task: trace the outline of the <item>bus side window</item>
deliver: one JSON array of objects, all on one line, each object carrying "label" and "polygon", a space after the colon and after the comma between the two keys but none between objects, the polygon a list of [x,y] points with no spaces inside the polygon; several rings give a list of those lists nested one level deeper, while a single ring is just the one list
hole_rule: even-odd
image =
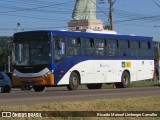
[{"label": "bus side window", "polygon": [[118,44],[117,56],[129,56],[129,48],[128,41],[127,40],[123,40],[119,39],[121,40],[117,40]]},{"label": "bus side window", "polygon": [[130,40],[130,56],[139,56],[139,52],[140,48],[139,49],[140,44],[139,46],[139,41],[132,40],[131,42]]},{"label": "bus side window", "polygon": [[68,54],[71,55],[80,55],[80,49],[81,43],[80,38],[72,37],[68,37],[68,41],[67,39],[68,43]]},{"label": "bus side window", "polygon": [[65,53],[65,45],[64,40],[63,42],[61,38],[59,39],[58,40],[58,49],[61,55],[64,55]]},{"label": "bus side window", "polygon": [[107,51],[109,56],[115,56],[116,54],[117,45],[117,41],[112,39],[108,39],[107,41],[108,51]]},{"label": "bus side window", "polygon": [[152,55],[151,42],[149,40],[147,43],[148,47],[147,51],[148,51],[147,57],[153,56]]},{"label": "bus side window", "polygon": [[90,39],[90,47],[94,47],[94,39]]},{"label": "bus side window", "polygon": [[55,36],[54,39],[55,37],[54,45],[55,43],[54,47],[55,59],[57,61],[58,61],[64,58],[65,52],[66,52],[65,47],[66,47],[64,39],[64,36]]},{"label": "bus side window", "polygon": [[105,41],[104,39],[95,39],[95,55],[98,56],[104,56],[104,53]]},{"label": "bus side window", "polygon": [[79,38],[77,38],[77,44],[79,48],[81,45],[81,39]]},{"label": "bus side window", "polygon": [[149,43],[151,42],[145,41],[141,41],[141,56],[146,57],[150,56],[150,51],[149,48],[150,50],[150,46]]},{"label": "bus side window", "polygon": [[148,47],[148,49],[151,49],[151,42],[148,41],[147,43]]},{"label": "bus side window", "polygon": [[84,55],[94,55],[94,47],[93,49],[94,45],[94,40],[89,38],[81,38],[81,47],[82,45],[81,50],[81,54]]}]

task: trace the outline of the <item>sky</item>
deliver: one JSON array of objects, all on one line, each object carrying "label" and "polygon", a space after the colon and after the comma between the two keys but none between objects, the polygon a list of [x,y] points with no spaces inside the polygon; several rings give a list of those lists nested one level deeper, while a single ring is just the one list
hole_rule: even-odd
[{"label": "sky", "polygon": [[[49,30],[62,30],[67,29],[67,23],[71,20],[73,20],[71,16],[72,16],[72,13],[74,6],[76,0],[21,0],[1,0],[0,3],[0,36],[12,36],[16,31],[17,33],[17,23],[20,23],[22,31],[35,30],[44,30],[42,29]],[[115,1],[113,5],[114,30],[119,34],[123,34],[128,35],[128,34],[142,36],[148,36],[153,37],[154,40],[159,41],[160,41],[160,0],[112,0]],[[104,2],[99,2],[99,0],[97,0],[97,9],[96,13],[97,17],[98,20],[102,20],[104,23],[104,25],[108,25],[109,5],[108,0],[104,0]]]}]

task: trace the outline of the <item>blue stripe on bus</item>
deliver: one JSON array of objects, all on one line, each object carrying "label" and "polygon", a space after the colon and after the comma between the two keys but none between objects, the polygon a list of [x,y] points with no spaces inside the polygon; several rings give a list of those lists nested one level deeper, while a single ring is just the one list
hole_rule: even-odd
[{"label": "blue stripe on bus", "polygon": [[[55,86],[56,85],[57,85],[60,80],[68,71],[70,69],[77,64],[84,61],[91,60],[153,60],[153,57],[117,57],[111,56],[113,57],[109,56],[108,57],[106,56],[107,57],[102,56],[104,57],[92,56],[93,57],[87,56],[69,56],[67,57],[63,60],[55,65],[54,68]],[[63,73],[60,72],[63,71]]]}]

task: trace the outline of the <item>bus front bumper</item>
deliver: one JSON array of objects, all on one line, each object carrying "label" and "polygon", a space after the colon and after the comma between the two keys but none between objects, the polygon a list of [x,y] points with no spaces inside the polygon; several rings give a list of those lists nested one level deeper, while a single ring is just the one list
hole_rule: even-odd
[{"label": "bus front bumper", "polygon": [[55,75],[51,74],[46,77],[22,77],[24,78],[20,77],[17,77],[13,75],[12,78],[13,87],[14,86],[29,85],[41,85],[48,86],[52,85],[50,86],[54,85],[54,76]]}]

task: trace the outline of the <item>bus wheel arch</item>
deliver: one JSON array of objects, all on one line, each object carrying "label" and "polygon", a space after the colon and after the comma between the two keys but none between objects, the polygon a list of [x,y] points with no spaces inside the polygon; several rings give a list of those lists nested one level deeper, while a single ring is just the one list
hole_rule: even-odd
[{"label": "bus wheel arch", "polygon": [[79,72],[75,70],[76,71],[72,71],[69,78],[69,84],[67,86],[68,90],[74,90],[78,89],[78,88],[80,84],[80,76]]},{"label": "bus wheel arch", "polygon": [[130,72],[128,70],[124,70],[122,73],[121,78],[121,82],[119,83],[115,83],[116,88],[127,88],[129,86],[130,82]]}]

